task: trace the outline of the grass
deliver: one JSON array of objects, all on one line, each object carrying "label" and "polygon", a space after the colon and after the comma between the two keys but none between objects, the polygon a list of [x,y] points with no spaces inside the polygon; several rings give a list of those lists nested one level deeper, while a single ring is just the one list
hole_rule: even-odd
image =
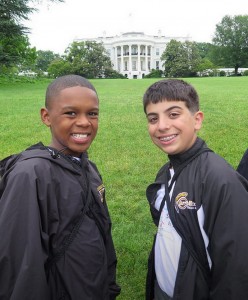
[{"label": "grass", "polygon": [[[167,160],[166,156],[155,147],[151,142],[147,132],[147,125],[142,105],[142,98],[144,91],[155,79],[145,80],[91,80],[98,92],[100,100],[100,121],[98,134],[89,152],[90,157],[97,165],[103,177],[107,192],[107,200],[113,223],[113,236],[118,258],[118,281],[123,288],[119,300],[144,300],[145,282],[147,258],[155,231],[155,227],[152,223],[145,194],[146,186],[153,181],[157,171]],[[215,152],[224,157],[235,169],[248,145],[247,131],[248,125],[248,120],[246,116],[248,96],[248,77],[219,77],[217,78],[191,78],[186,80],[194,85],[200,96],[201,109],[206,114],[203,126],[199,134]],[[47,145],[51,139],[48,129],[41,122],[39,116],[39,108],[43,106],[45,91],[48,81],[30,83],[0,84],[0,136],[1,146],[0,159],[8,155],[22,150],[32,144],[42,140]]]}]

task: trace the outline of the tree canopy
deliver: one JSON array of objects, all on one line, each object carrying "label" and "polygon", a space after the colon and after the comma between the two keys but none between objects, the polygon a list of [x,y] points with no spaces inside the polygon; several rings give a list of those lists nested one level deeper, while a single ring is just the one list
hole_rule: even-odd
[{"label": "tree canopy", "polygon": [[233,17],[229,16],[225,16],[220,23],[216,25],[215,37],[213,39],[213,44],[216,46],[215,51],[215,57],[220,63],[225,65],[225,67],[234,67],[236,76],[237,75],[239,67],[248,67],[248,15],[238,15]]},{"label": "tree canopy", "polygon": [[[43,1],[35,0],[0,0],[0,37],[21,34],[24,34],[28,32],[28,28],[27,28],[21,24],[23,20],[27,20],[29,16],[32,12],[36,10],[36,9],[29,4],[34,3],[39,3]],[[64,2],[64,0],[48,0],[51,2]]]},{"label": "tree canopy", "polygon": [[37,53],[37,57],[35,63],[35,70],[39,72],[47,72],[48,68],[49,64],[55,60],[60,59],[60,55],[53,52],[49,50],[44,51],[42,50],[38,50]]},{"label": "tree canopy", "polygon": [[5,37],[11,36],[12,37],[17,35],[21,35],[27,32],[27,28],[22,25],[21,22],[28,19],[28,16],[34,9],[29,6],[28,3],[30,1],[24,0],[19,1],[15,0],[0,0],[0,37],[1,39]]},{"label": "tree canopy", "polygon": [[83,76],[89,78],[97,78],[106,77],[112,69],[111,61],[103,45],[94,41],[85,41],[81,42],[74,42],[66,49],[65,54],[62,58],[53,62],[49,67],[49,73],[54,76],[64,75],[67,74],[72,73]]},{"label": "tree canopy", "polygon": [[164,70],[165,76],[170,77],[187,77],[196,76],[198,70],[198,66],[201,60],[201,57],[196,43],[187,41],[186,42],[182,42],[175,40],[171,40],[167,45],[165,50],[162,55],[160,59],[164,61],[163,67],[164,65]]},{"label": "tree canopy", "polygon": [[[26,35],[28,33],[29,29],[22,24],[23,21],[28,19],[29,15],[36,9],[29,4],[39,3],[42,1],[36,0],[0,0],[0,69],[7,68],[20,63],[20,61],[30,58],[30,52],[34,52],[34,49],[31,48]],[[48,0],[51,2],[62,2],[65,0]]]},{"label": "tree canopy", "polygon": [[11,36],[8,38],[4,38],[0,39],[0,71],[4,72],[4,68],[9,68],[13,66],[22,65],[30,65],[34,63],[36,58],[36,52],[35,48],[31,48],[28,39],[25,35],[19,35],[17,36]]}]

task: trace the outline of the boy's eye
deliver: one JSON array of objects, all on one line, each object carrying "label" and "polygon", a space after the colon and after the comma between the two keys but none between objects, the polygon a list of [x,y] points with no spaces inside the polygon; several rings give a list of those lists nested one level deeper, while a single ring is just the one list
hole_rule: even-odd
[{"label": "boy's eye", "polygon": [[89,116],[95,118],[97,118],[99,114],[98,112],[89,112]]},{"label": "boy's eye", "polygon": [[65,114],[71,116],[75,116],[77,114],[73,111],[67,111],[69,112],[65,112]]},{"label": "boy's eye", "polygon": [[152,116],[147,118],[149,123],[152,124],[156,123],[156,122],[158,119],[158,117]]},{"label": "boy's eye", "polygon": [[178,117],[179,115],[179,113],[177,112],[171,112],[169,115],[169,117],[173,119],[174,118]]}]

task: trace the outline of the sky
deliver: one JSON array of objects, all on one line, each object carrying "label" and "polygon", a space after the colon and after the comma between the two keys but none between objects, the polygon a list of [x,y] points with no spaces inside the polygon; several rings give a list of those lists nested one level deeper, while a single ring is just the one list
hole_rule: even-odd
[{"label": "sky", "polygon": [[120,35],[122,33],[133,31],[138,31],[150,35],[157,35],[160,29],[162,35],[169,37],[191,37],[192,41],[201,42],[211,42],[215,32],[216,26],[222,19],[226,15],[234,16],[237,15],[248,15],[248,0],[140,0],[66,0],[62,3],[52,3],[47,0],[40,0],[41,4],[35,4],[38,11],[31,14],[29,20],[23,23],[31,30],[28,35],[31,46],[36,47],[37,50],[50,50],[56,53],[63,54],[65,50],[74,39],[83,38],[95,38],[103,35],[110,36]]}]

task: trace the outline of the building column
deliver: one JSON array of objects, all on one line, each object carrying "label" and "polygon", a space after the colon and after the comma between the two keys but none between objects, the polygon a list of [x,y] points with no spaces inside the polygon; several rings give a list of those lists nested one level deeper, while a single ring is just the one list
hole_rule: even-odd
[{"label": "building column", "polygon": [[153,48],[155,47],[151,46],[150,47],[150,72],[152,69],[156,69],[156,64],[154,67],[153,54]]},{"label": "building column", "polygon": [[137,70],[140,74],[141,72],[141,68],[140,55],[140,46],[138,43],[138,66]]},{"label": "building column", "polygon": [[131,77],[132,73],[132,61],[131,52],[132,48],[131,50],[131,45],[129,45],[129,71],[130,75],[129,73],[130,76],[128,77],[132,78],[132,75]]},{"label": "building column", "polygon": [[145,49],[145,54],[146,52],[145,61],[145,71],[148,72],[148,47],[146,44]]},{"label": "building column", "polygon": [[119,71],[118,68],[118,47],[114,47],[115,55],[115,68],[113,68],[117,71]]},{"label": "building column", "polygon": [[124,67],[123,53],[123,45],[121,45],[121,64],[120,69],[121,73],[123,73]]}]

